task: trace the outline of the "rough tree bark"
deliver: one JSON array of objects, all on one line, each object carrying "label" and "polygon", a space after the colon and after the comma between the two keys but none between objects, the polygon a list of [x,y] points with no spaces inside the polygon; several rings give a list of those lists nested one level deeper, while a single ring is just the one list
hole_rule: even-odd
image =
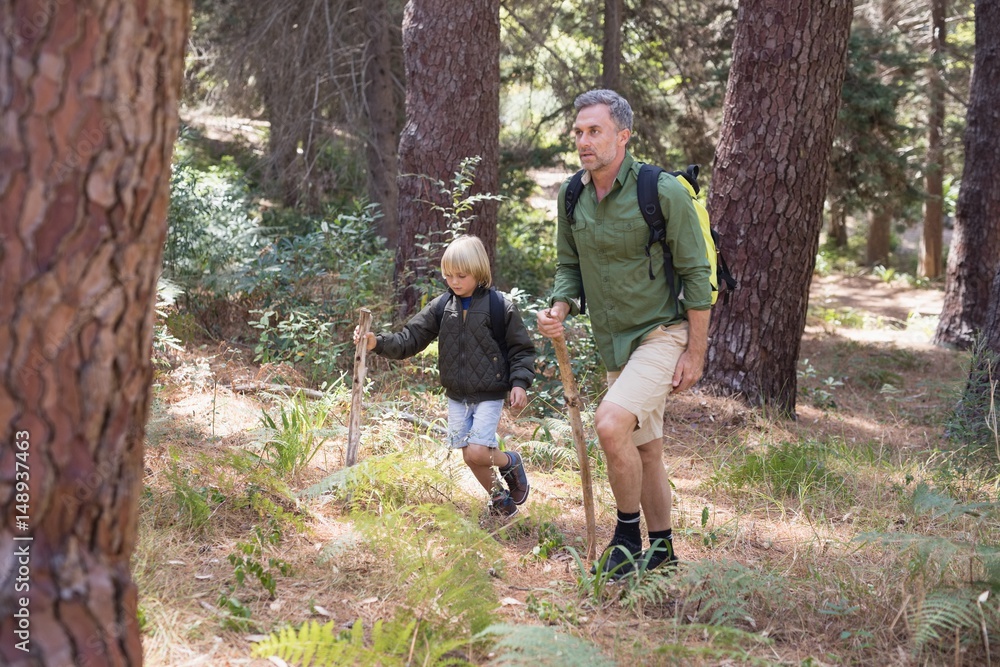
[{"label": "rough tree bark", "polygon": [[796,391],[796,367],[822,221],[828,159],[845,70],[852,3],[815,0],[794,4],[765,0],[745,0],[740,3],[731,70],[709,204],[713,220],[723,234],[722,248],[741,281],[729,304],[713,310],[712,336],[709,347],[706,381],[715,390],[739,395],[752,404],[773,406],[779,413],[794,414]]},{"label": "rough tree bark", "polygon": [[976,48],[964,142],[965,164],[948,261],[943,308],[934,342],[966,348],[971,345],[977,331],[983,329],[988,306],[1000,297],[990,286],[1000,264],[1000,177],[1000,88],[1000,33],[995,29],[1000,23],[1000,3],[996,0],[977,0],[975,10],[975,34]]},{"label": "rough tree bark", "polygon": [[[419,247],[419,235],[432,242],[443,240],[447,225],[443,213],[431,209],[431,202],[446,207],[452,205],[448,195],[423,176],[450,183],[463,158],[481,156],[471,193],[497,193],[499,180],[499,52],[500,43],[499,0],[410,0],[405,8],[403,24],[403,47],[406,76],[406,123],[401,134],[399,153],[400,164],[399,193],[400,240],[396,256],[396,283],[402,294],[401,315],[410,314],[417,304],[419,290],[426,287],[426,277],[438,264],[442,248],[437,247],[429,254]],[[467,230],[481,238],[492,260],[495,251],[497,202],[490,200],[478,202],[473,211],[475,218]]]},{"label": "rough tree bark", "polygon": [[0,643],[0,664],[67,667],[142,664],[136,589],[130,574],[130,558],[136,542],[138,502],[142,486],[144,425],[148,414],[154,301],[165,233],[170,161],[178,124],[177,113],[189,12],[188,0],[88,0],[74,3],[6,0],[0,4],[0,119],[0,417]]},{"label": "rough tree bark", "polygon": [[380,204],[382,216],[379,221],[379,234],[387,240],[388,247],[396,248],[399,240],[397,175],[398,169],[397,149],[398,141],[398,108],[392,66],[392,47],[390,14],[388,0],[368,0],[364,7],[368,40],[365,58],[365,101],[366,115],[369,120],[369,135],[367,145],[368,187],[370,200]]},{"label": "rough tree bark", "polygon": [[931,59],[927,69],[929,82],[928,92],[929,101],[927,165],[925,175],[926,200],[924,210],[924,218],[918,265],[918,275],[929,278],[938,278],[942,272],[943,228],[943,161],[944,157],[943,136],[945,117],[945,85],[942,71],[946,42],[946,0],[931,0]]},{"label": "rough tree bark", "polygon": [[621,89],[622,37],[622,30],[624,14],[624,0],[605,0],[604,7],[602,63],[602,87],[624,93]]}]

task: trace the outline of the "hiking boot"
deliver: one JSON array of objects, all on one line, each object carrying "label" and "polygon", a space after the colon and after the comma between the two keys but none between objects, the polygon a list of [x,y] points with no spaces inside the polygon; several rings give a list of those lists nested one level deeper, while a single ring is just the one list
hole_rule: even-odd
[{"label": "hiking boot", "polygon": [[673,569],[677,567],[678,559],[674,552],[671,541],[660,538],[653,541],[648,549],[643,552],[641,558],[637,563],[647,572],[663,565],[665,569]]},{"label": "hiking boot", "polygon": [[509,490],[509,494],[515,505],[522,505],[527,499],[530,490],[530,486],[527,479],[521,456],[516,452],[506,452],[510,460],[506,468],[500,468],[501,475]]},{"label": "hiking boot", "polygon": [[[591,575],[597,575],[599,566],[613,580],[618,580],[632,572],[642,556],[643,552],[641,543],[637,544],[616,535],[602,553],[601,559],[591,569]],[[603,559],[603,567],[601,564]]]},{"label": "hiking boot", "polygon": [[510,518],[518,513],[518,508],[508,493],[505,490],[502,494],[491,499],[488,509],[490,515],[495,517]]}]

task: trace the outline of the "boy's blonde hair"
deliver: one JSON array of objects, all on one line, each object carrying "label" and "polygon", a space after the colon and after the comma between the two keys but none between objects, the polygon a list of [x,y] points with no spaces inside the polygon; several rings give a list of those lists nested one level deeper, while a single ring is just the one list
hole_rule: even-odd
[{"label": "boy's blonde hair", "polygon": [[446,249],[441,260],[441,270],[443,274],[448,275],[456,273],[463,273],[473,276],[479,286],[488,287],[492,286],[492,279],[489,259],[484,245],[478,237],[470,235],[462,235],[453,240]]}]

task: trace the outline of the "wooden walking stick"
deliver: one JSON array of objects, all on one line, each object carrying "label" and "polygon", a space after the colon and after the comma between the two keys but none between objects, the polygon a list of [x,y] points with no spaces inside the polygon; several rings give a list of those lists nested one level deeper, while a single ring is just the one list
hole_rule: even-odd
[{"label": "wooden walking stick", "polygon": [[588,453],[580,413],[580,399],[564,337],[560,337],[551,339],[555,349],[567,407],[569,411],[573,437],[575,442],[582,482],[587,536],[587,560],[593,560],[596,555],[596,522]]},{"label": "wooden walking stick", "polygon": [[362,307],[359,311],[359,337],[354,358],[354,367],[352,381],[352,391],[347,450],[345,463],[348,468],[356,463],[361,431],[362,398],[366,374],[367,336],[370,330],[372,315],[371,310]]}]

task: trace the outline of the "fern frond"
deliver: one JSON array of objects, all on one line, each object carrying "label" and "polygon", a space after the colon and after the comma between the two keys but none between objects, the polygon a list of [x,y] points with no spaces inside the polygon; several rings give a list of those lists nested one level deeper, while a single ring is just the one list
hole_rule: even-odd
[{"label": "fern frond", "polygon": [[985,515],[995,515],[1000,509],[1000,505],[992,502],[960,503],[951,497],[934,490],[925,482],[921,482],[914,490],[911,500],[914,514],[918,516],[927,515],[935,519],[955,520],[964,516],[981,517]]},{"label": "fern frond", "polygon": [[919,574],[926,577],[934,573],[944,573],[960,556],[963,568],[968,566],[966,559],[971,563],[979,563],[982,568],[982,579],[992,586],[1000,584],[1000,547],[950,539],[937,535],[924,535],[905,533],[865,533],[855,538],[856,541],[894,547],[901,553],[911,553],[909,568],[912,574]]},{"label": "fern frond", "polygon": [[626,589],[621,599],[622,605],[628,609],[636,609],[646,604],[659,605],[663,604],[670,598],[672,593],[676,593],[677,587],[674,569],[662,569],[643,571],[636,577],[627,578]]},{"label": "fern frond", "polygon": [[693,615],[711,625],[732,625],[738,622],[748,623],[752,626],[756,625],[752,612],[753,603],[773,606],[786,597],[787,581],[772,573],[752,570],[734,561],[702,561],[692,565],[680,575],[678,583],[685,595],[683,608],[686,617]]},{"label": "fern frond", "polygon": [[288,663],[305,667],[352,665],[387,667],[401,667],[409,662],[411,647],[416,664],[438,667],[453,667],[470,665],[467,661],[455,656],[456,651],[469,644],[468,640],[442,640],[431,633],[422,631],[417,620],[395,619],[388,622],[377,620],[370,631],[370,641],[366,642],[363,623],[359,618],[348,632],[335,633],[333,621],[323,625],[315,621],[305,622],[297,631],[293,628],[284,628],[254,645],[252,655],[263,658],[276,657]]},{"label": "fern frond", "polygon": [[928,643],[950,639],[957,632],[961,633],[967,631],[978,632],[979,624],[979,615],[974,599],[969,591],[937,591],[927,596],[922,603],[910,616],[910,623],[913,630],[913,639],[914,649],[919,652]]},{"label": "fern frond", "polygon": [[[729,664],[733,663],[765,666],[770,667],[776,663],[768,659],[755,657],[749,652],[754,648],[773,645],[774,641],[767,637],[733,628],[695,623],[697,624],[674,626],[674,631],[679,634],[689,636],[698,644],[692,645],[676,640],[664,644],[655,650],[656,654],[672,661],[666,664],[687,664],[692,663]],[[700,644],[707,641],[707,645]]]},{"label": "fern frond", "polygon": [[552,437],[562,440],[572,439],[572,426],[569,421],[563,418],[547,417],[541,420],[541,428]]},{"label": "fern frond", "polygon": [[563,667],[568,664],[580,667],[614,667],[615,661],[602,654],[596,645],[573,636],[558,632],[547,626],[514,626],[503,624],[496,624],[486,628],[479,637],[500,636],[493,650],[499,655],[489,664],[494,667]]},{"label": "fern frond", "polygon": [[576,453],[574,448],[555,442],[533,440],[522,443],[520,450],[526,461],[534,467],[545,470],[562,469],[572,469],[576,464]]},{"label": "fern frond", "polygon": [[[304,667],[340,664],[350,644],[334,633],[334,625],[332,621],[324,625],[314,621],[308,621],[299,627],[298,631],[292,627],[286,627],[272,634],[267,638],[255,644],[252,650],[253,656],[265,658],[275,656],[291,664],[301,665]],[[355,628],[360,628],[360,620],[355,624]]]},{"label": "fern frond", "polygon": [[468,636],[489,625],[496,607],[496,596],[488,570],[500,562],[500,548],[496,541],[473,521],[462,515],[451,505],[434,504],[402,508],[379,516],[355,514],[356,528],[368,539],[370,547],[385,555],[393,564],[393,572],[400,588],[405,591],[407,608],[411,610],[414,617],[421,618],[438,630],[451,627],[452,636]]},{"label": "fern frond", "polygon": [[346,484],[350,472],[350,468],[343,468],[334,472],[316,483],[305,489],[298,494],[300,498],[309,499],[313,499],[337,489],[342,489]]},{"label": "fern frond", "polygon": [[403,450],[382,456],[369,458],[350,468],[338,470],[301,493],[302,497],[311,498],[327,493],[333,493],[334,497],[349,502],[353,509],[386,510],[390,511],[403,506],[450,499],[457,488],[456,480],[439,464],[433,463],[416,456],[411,450]]}]

